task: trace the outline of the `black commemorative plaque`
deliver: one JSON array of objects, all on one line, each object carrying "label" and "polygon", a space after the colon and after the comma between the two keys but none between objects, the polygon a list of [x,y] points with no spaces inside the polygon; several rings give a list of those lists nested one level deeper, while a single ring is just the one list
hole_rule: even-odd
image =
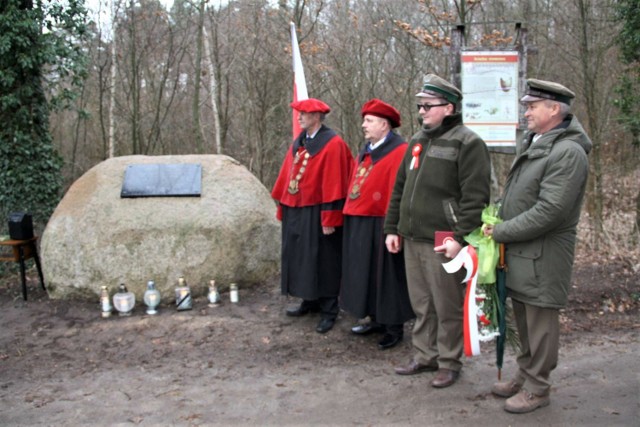
[{"label": "black commemorative plaque", "polygon": [[201,193],[201,164],[135,164],[127,166],[121,191],[121,198],[154,197],[200,197]]}]

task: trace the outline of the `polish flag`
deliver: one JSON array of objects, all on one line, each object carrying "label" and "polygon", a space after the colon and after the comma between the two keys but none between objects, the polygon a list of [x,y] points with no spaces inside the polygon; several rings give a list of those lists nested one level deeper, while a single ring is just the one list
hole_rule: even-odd
[{"label": "polish flag", "polygon": [[[308,99],[308,96],[306,84],[297,38],[295,25],[292,21],[290,24],[292,44],[293,71],[294,73],[293,98],[293,102],[301,100]],[[299,112],[296,110],[292,110],[292,124],[293,140],[300,134],[301,130],[298,120]]]},{"label": "polish flag", "polygon": [[451,261],[442,264],[446,272],[451,274],[458,271],[464,267],[467,271],[466,276],[462,282],[467,283],[465,300],[463,310],[463,343],[465,355],[469,357],[479,355],[480,353],[480,336],[478,328],[478,311],[476,290],[477,286],[478,272],[478,257],[475,249],[471,244],[463,247]]}]

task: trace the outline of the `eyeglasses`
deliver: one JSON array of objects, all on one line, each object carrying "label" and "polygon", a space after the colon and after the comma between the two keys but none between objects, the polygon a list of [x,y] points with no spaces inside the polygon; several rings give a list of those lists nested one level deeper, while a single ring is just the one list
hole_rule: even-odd
[{"label": "eyeglasses", "polygon": [[448,105],[450,103],[443,103],[439,104],[416,104],[417,109],[419,112],[422,107],[426,112],[435,107],[439,107]]}]

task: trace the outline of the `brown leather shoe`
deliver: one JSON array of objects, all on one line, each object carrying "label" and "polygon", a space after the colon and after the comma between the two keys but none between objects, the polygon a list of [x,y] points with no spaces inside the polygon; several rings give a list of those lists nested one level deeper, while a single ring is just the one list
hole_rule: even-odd
[{"label": "brown leather shoe", "polygon": [[438,371],[435,377],[431,382],[431,386],[438,388],[444,388],[450,386],[456,382],[459,376],[459,372],[443,368],[438,370]]},{"label": "brown leather shoe", "polygon": [[502,382],[496,383],[492,386],[491,391],[494,395],[501,397],[508,398],[513,396],[518,393],[522,389],[522,385],[518,383],[514,380],[507,382]]},{"label": "brown leather shoe", "polygon": [[511,413],[518,413],[518,414],[531,412],[539,408],[547,406],[550,404],[550,399],[548,395],[542,396],[538,396],[531,393],[524,389],[505,401],[504,410]]},{"label": "brown leather shoe", "polygon": [[401,375],[413,375],[418,374],[424,372],[431,372],[435,371],[439,368],[434,365],[426,365],[418,363],[413,360],[410,361],[408,365],[395,368],[395,373]]}]

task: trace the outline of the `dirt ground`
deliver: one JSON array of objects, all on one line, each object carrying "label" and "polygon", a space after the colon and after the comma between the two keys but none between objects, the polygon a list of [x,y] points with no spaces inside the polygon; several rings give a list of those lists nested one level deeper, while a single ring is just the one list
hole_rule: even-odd
[{"label": "dirt ground", "polygon": [[[527,415],[511,415],[502,410],[503,401],[488,392],[497,375],[493,345],[484,345],[482,355],[466,360],[460,380],[450,388],[437,390],[429,386],[432,372],[404,378],[393,373],[393,367],[412,358],[409,323],[403,344],[389,351],[377,350],[377,337],[355,337],[348,332],[355,320],[343,312],[335,328],[324,336],[314,332],[317,316],[294,319],[284,316],[284,309],[297,301],[280,295],[276,278],[254,289],[241,289],[240,303],[232,305],[224,292],[222,306],[209,308],[204,297],[197,298],[191,311],[177,312],[172,305],[161,306],[158,316],[147,316],[139,303],[131,317],[101,318],[98,303],[50,300],[32,276],[29,282],[29,301],[22,302],[18,275],[0,277],[0,425],[313,425],[470,425],[637,426],[640,415],[640,301],[640,274],[613,261],[607,264],[584,264],[576,269],[571,303],[562,315],[563,329],[559,367],[553,373],[552,405]],[[506,379],[516,369],[512,351],[506,352],[504,372]]]}]

